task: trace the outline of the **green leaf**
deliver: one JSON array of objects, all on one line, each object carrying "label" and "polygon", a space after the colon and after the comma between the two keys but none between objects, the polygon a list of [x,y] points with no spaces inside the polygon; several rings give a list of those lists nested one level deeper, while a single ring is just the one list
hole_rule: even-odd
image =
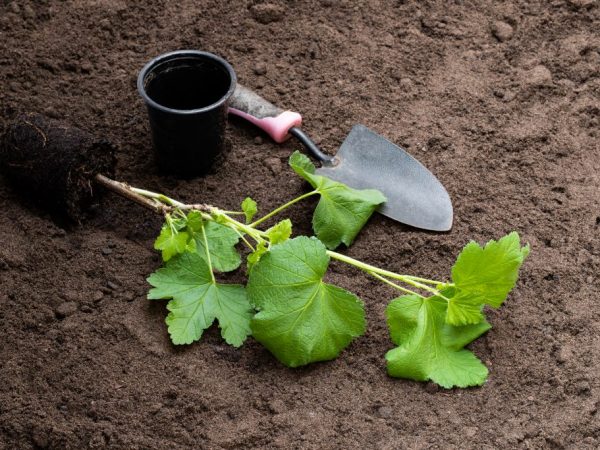
[{"label": "green leaf", "polygon": [[483,308],[485,304],[485,298],[455,289],[449,289],[445,296],[448,300],[448,305],[446,318],[446,322],[450,324],[460,326],[460,325],[475,324],[482,322],[485,318],[483,312]]},{"label": "green leaf", "polygon": [[268,251],[265,241],[261,241],[257,246],[255,250],[248,255],[247,260],[247,268],[248,274],[252,269],[260,260],[263,254]]},{"label": "green leaf", "polygon": [[269,239],[271,245],[275,245],[283,242],[289,239],[291,235],[292,231],[292,223],[290,219],[286,219],[281,221],[272,227],[266,230],[266,233]]},{"label": "green leaf", "polygon": [[217,319],[220,327],[222,336],[228,344],[239,347],[251,333],[250,322],[253,312],[243,286],[237,285],[216,283],[207,264],[199,253],[184,253],[169,261],[166,266],[153,273],[147,280],[153,287],[148,294],[148,299],[171,299],[166,307],[169,311],[166,321],[171,339],[174,344],[189,344],[200,339],[203,332]]},{"label": "green leaf", "polygon": [[202,225],[204,221],[203,221],[201,212],[196,210],[191,210],[188,214],[186,218],[186,224],[187,228],[193,232],[197,232],[200,231]]},{"label": "green leaf", "polygon": [[250,223],[257,212],[257,204],[252,198],[248,197],[246,197],[242,203],[241,206],[246,218],[246,223]]},{"label": "green leaf", "polygon": [[289,164],[297,174],[298,173],[303,179],[306,174],[314,174],[316,169],[314,165],[307,156],[296,150],[289,158]]},{"label": "green leaf", "polygon": [[[241,263],[241,258],[235,247],[239,240],[239,235],[227,226],[213,222],[205,222],[204,226],[210,254],[212,266],[216,271],[225,272],[233,271],[239,267]],[[196,251],[201,257],[205,258],[205,247],[201,232],[196,232],[193,236],[196,243]]]},{"label": "green leaf", "polygon": [[161,251],[163,261],[167,261],[177,254],[183,253],[186,249],[189,238],[190,240],[190,235],[185,231],[178,231],[172,227],[167,222],[162,227],[161,231],[154,244],[154,248]]},{"label": "green leaf", "polygon": [[[281,221],[272,227],[266,230],[266,232],[271,247],[284,242],[289,239],[292,232],[292,222],[288,219],[286,219]],[[255,264],[259,262],[262,255],[269,250],[266,245],[265,241],[261,241],[258,245],[255,251],[249,254],[247,258],[247,263],[248,273],[251,271]]]},{"label": "green leaf", "polygon": [[386,317],[392,340],[398,347],[387,352],[386,357],[389,376],[420,381],[430,380],[446,388],[475,386],[483,384],[487,378],[488,370],[478,358],[470,351],[462,349],[492,327],[485,321],[475,325],[455,326],[445,323],[447,303],[444,299],[435,296],[426,299],[415,295],[406,295],[391,301],[386,310]]},{"label": "green leaf", "polygon": [[338,287],[322,282],[330,260],[325,247],[318,239],[301,236],[272,247],[269,252],[265,253],[251,271],[247,288],[249,297],[260,312],[252,319],[251,325],[254,337],[275,355],[277,359],[287,366],[296,367],[313,362],[333,359],[356,337],[362,335],[365,330],[365,317],[363,304],[355,295]]},{"label": "green leaf", "polygon": [[452,325],[478,324],[483,318],[481,311],[483,306],[487,304],[495,308],[500,307],[516,283],[520,267],[529,253],[529,245],[521,247],[518,233],[513,232],[497,241],[491,240],[483,247],[472,241],[464,247],[452,269],[452,277],[456,290],[449,299],[446,321]]},{"label": "green leaf", "polygon": [[353,189],[342,183],[334,181],[324,176],[314,174],[315,167],[306,156],[298,152],[294,152],[291,156],[289,162],[294,171],[312,185],[321,197],[313,216],[313,228],[317,237],[331,250],[337,247],[342,243],[349,247],[359,232],[379,205],[385,202],[386,198],[379,191],[371,189],[363,190]]}]

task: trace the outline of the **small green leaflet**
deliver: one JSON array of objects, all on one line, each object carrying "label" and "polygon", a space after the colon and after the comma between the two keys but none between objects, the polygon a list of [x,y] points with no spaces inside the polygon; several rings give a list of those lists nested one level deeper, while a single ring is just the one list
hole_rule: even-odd
[{"label": "small green leaflet", "polygon": [[162,227],[161,231],[154,244],[154,248],[161,251],[163,260],[166,261],[170,260],[175,255],[182,253],[186,250],[190,236],[186,231],[179,231],[175,230],[166,222]]},{"label": "small green leaflet", "polygon": [[452,278],[456,289],[449,294],[448,308],[446,322],[455,325],[476,324],[483,320],[482,307],[487,304],[495,308],[500,307],[516,283],[520,267],[529,253],[529,245],[521,247],[518,232],[513,232],[496,241],[491,239],[483,248],[473,240],[464,247],[452,269]]},{"label": "small green leaflet", "polygon": [[[224,225],[214,222],[205,222],[204,226],[209,248],[212,266],[216,271],[225,272],[233,271],[239,267],[241,263],[241,258],[235,247],[240,238],[235,231]],[[194,239],[196,243],[196,252],[204,258],[205,252],[205,246],[201,231],[194,234]]]},{"label": "small green leaflet", "polygon": [[292,223],[290,219],[286,219],[282,221],[265,231],[268,237],[271,245],[275,245],[283,242],[287,240],[291,236],[292,230]]},{"label": "small green leaflet", "polygon": [[250,274],[247,289],[251,301],[260,311],[253,319],[251,325],[253,336],[276,356],[279,361],[290,367],[296,367],[313,362],[333,359],[356,337],[364,333],[366,324],[363,304],[355,295],[338,287],[324,283],[322,279],[330,262],[325,247],[318,239],[301,236],[272,247],[253,268]]},{"label": "small green leaflet", "polygon": [[249,223],[250,223],[257,212],[258,211],[257,207],[257,203],[251,198],[250,197],[246,197],[243,202],[242,201],[241,207],[244,213],[247,225]]},{"label": "small green leaflet", "polygon": [[311,184],[321,196],[313,217],[313,228],[318,238],[330,249],[334,249],[342,243],[349,247],[359,232],[379,205],[385,202],[386,198],[379,191],[371,189],[363,190],[353,189],[340,182],[336,182],[324,176],[315,174],[315,167],[308,158],[297,150],[290,156],[289,163],[295,172]]},{"label": "small green leaflet", "polygon": [[386,317],[392,340],[398,347],[387,352],[386,357],[388,374],[393,377],[405,378],[421,381],[431,380],[445,388],[475,386],[482,385],[487,378],[488,370],[478,358],[470,351],[462,349],[492,327],[485,321],[474,325],[455,326],[445,323],[447,301],[439,297],[422,298],[416,295],[406,295],[391,301],[386,310]]},{"label": "small green leaflet", "polygon": [[211,257],[211,261],[214,271],[227,272],[237,269],[241,263],[241,258],[235,247],[240,238],[235,231],[224,225],[215,222],[203,220],[200,211],[190,211],[185,218],[167,219],[161,230],[160,234],[154,243],[154,248],[162,251],[163,262],[169,261],[173,256],[186,252],[197,252],[205,258],[205,251],[204,240],[202,236],[202,227],[204,227]]},{"label": "small green leaflet", "polygon": [[201,227],[204,222],[201,212],[196,210],[191,210],[186,217],[186,225],[189,230],[193,232],[197,232],[200,231]]},{"label": "small green leaflet", "polygon": [[261,241],[253,252],[248,255],[247,260],[247,272],[249,273],[252,269],[259,261],[263,254],[268,251],[267,245],[266,247],[265,241]]},{"label": "small green leaflet", "polygon": [[148,299],[171,299],[166,307],[170,311],[165,321],[173,344],[189,344],[200,339],[203,332],[217,319],[220,327],[222,336],[228,344],[239,347],[251,333],[250,320],[253,314],[253,310],[248,300],[244,287],[240,285],[216,283],[206,262],[200,254],[187,252],[173,258],[162,268],[153,273],[147,280],[153,287],[148,294]]},{"label": "small green leaflet", "polygon": [[[279,244],[289,239],[292,231],[292,224],[289,219],[285,219],[267,230],[265,232],[269,238],[270,246]],[[260,242],[254,251],[247,256],[247,264],[248,272],[250,272],[254,266],[259,261],[263,254],[269,250],[264,242]]]}]

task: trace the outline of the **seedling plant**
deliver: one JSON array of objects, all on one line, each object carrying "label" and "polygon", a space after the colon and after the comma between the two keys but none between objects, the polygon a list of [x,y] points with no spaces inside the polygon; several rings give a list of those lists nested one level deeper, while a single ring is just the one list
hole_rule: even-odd
[{"label": "seedling plant", "polygon": [[[462,249],[451,271],[450,280],[435,280],[413,275],[401,274],[360,261],[335,251],[342,243],[349,247],[377,207],[387,199],[376,190],[356,190],[315,173],[315,167],[306,156],[296,152],[289,158],[292,169],[312,186],[311,190],[255,220],[258,209],[256,202],[247,197],[241,204],[241,211],[227,211],[208,205],[188,205],[158,193],[127,187],[132,196],[141,197],[164,215],[165,221],[154,247],[161,252],[164,265],[148,277],[151,287],[147,298],[154,300],[168,299],[166,323],[171,340],[176,345],[190,344],[200,339],[204,330],[217,321],[223,338],[230,345],[240,347],[251,335],[286,366],[295,367],[335,358],[356,338],[365,333],[366,325],[364,305],[357,295],[323,280],[331,260],[350,265],[398,291],[398,296],[390,301],[385,313],[391,339],[396,346],[385,354],[389,376],[420,381],[430,380],[446,388],[476,386],[484,383],[488,374],[487,367],[466,346],[491,328],[483,310],[486,305],[499,308],[516,283],[519,269],[530,250],[528,246],[521,246],[518,234],[513,232],[496,241],[490,241],[483,247],[472,241]],[[261,225],[294,204],[311,196],[320,196],[312,221],[315,237],[298,236],[292,238],[292,222],[287,218],[266,229]],[[219,282],[218,274],[238,269],[243,262],[237,247],[240,242],[248,248],[246,262],[247,286]]]}]

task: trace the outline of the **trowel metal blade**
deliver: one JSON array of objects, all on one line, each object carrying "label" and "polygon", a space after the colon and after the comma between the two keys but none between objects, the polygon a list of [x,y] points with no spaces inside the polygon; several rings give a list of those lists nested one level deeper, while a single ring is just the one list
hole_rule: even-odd
[{"label": "trowel metal blade", "polygon": [[447,231],[452,227],[453,217],[452,203],[446,190],[435,176],[417,160],[401,148],[362,125],[355,125],[336,154],[337,165],[319,167],[316,173],[323,175],[357,189],[377,189],[386,196],[387,202],[378,209],[380,213],[398,221],[418,228],[436,231]]}]

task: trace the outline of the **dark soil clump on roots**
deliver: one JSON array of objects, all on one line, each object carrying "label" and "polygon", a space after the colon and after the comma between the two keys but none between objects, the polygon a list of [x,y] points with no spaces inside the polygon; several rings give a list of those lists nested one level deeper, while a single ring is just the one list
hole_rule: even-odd
[{"label": "dark soil clump on roots", "polygon": [[94,176],[100,173],[109,176],[113,176],[115,161],[115,148],[110,142],[96,138],[81,130],[59,121],[46,118],[35,113],[21,116],[9,125],[5,134],[0,137],[0,169],[21,193],[30,197],[49,210],[67,215],[71,220],[80,221],[99,190],[94,184]]}]

